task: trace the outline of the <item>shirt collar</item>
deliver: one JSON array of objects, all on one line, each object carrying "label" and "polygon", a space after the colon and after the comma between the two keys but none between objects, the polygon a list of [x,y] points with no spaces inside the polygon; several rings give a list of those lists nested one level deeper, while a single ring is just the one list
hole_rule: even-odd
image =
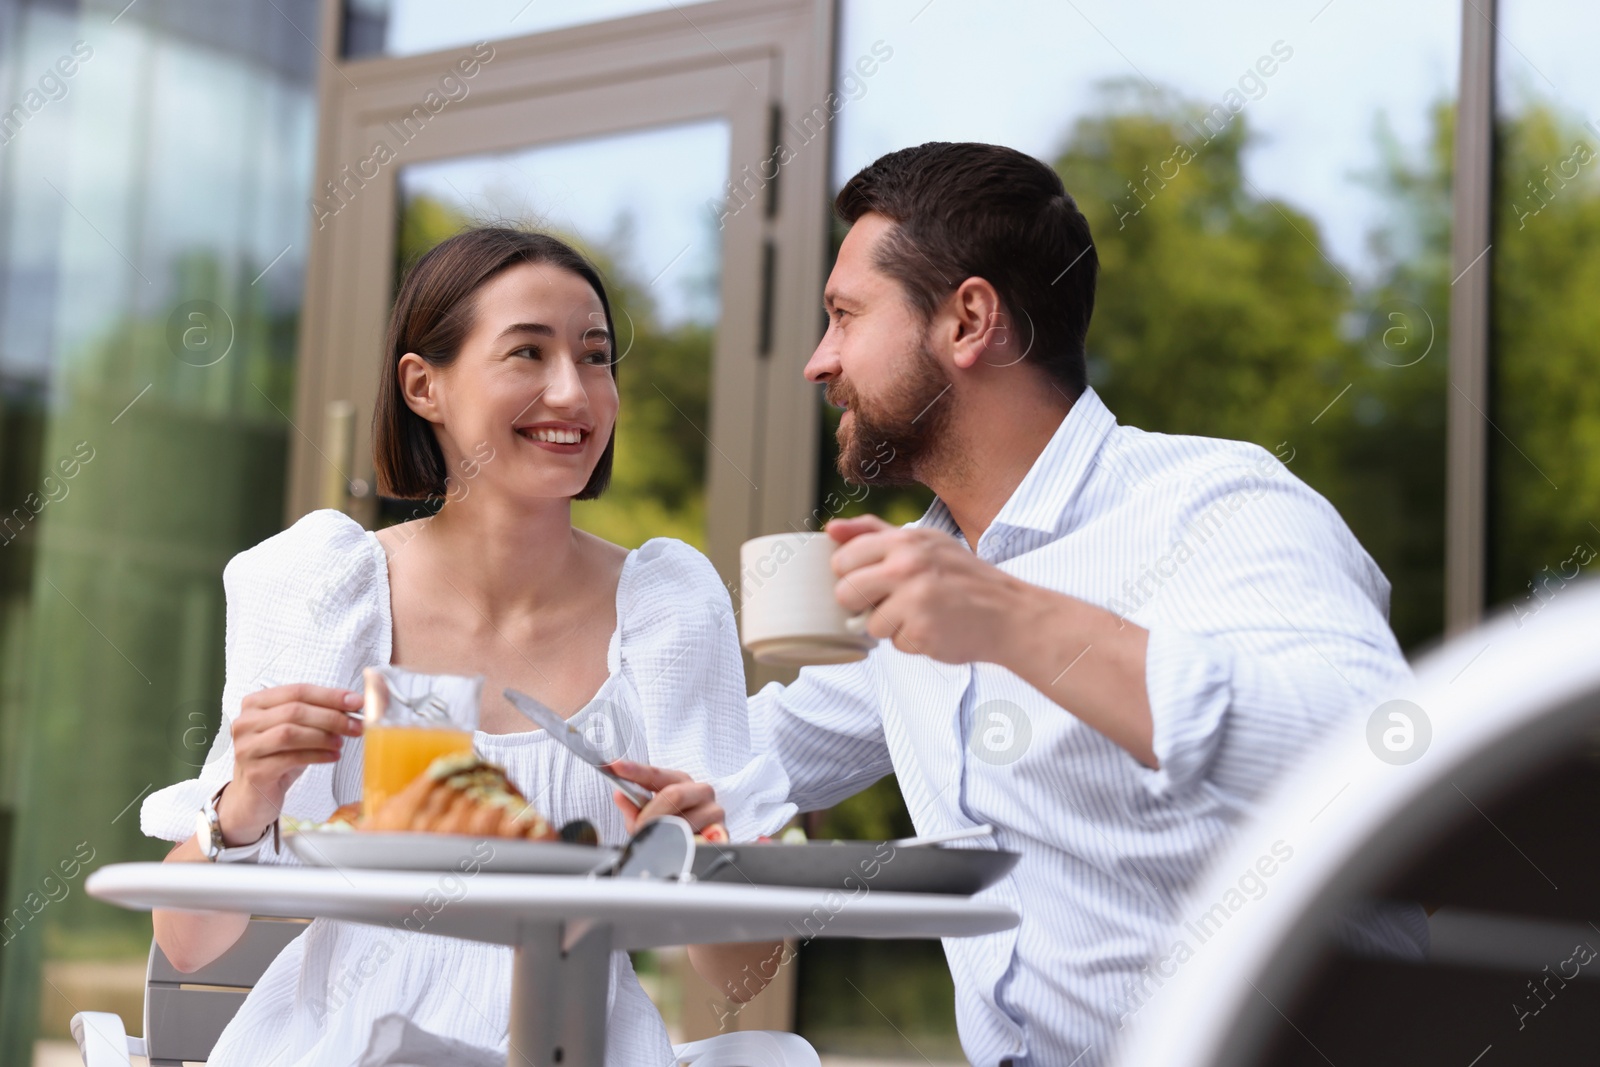
[{"label": "shirt collar", "polygon": [[[1116,425],[1115,417],[1093,389],[1086,387],[980,540],[990,540],[995,531],[1021,529],[1052,535],[1057,534],[1066,512],[1084,481],[1104,440]],[[943,501],[936,498],[915,526],[936,529],[961,537],[961,532]]]}]

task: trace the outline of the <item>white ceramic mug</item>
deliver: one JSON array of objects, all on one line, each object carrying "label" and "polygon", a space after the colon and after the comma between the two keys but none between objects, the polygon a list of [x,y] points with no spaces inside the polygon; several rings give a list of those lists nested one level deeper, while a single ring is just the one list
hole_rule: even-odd
[{"label": "white ceramic mug", "polygon": [[746,541],[741,548],[741,632],[743,645],[758,662],[781,666],[846,663],[863,659],[878,640],[865,632],[866,615],[851,616],[833,596],[837,579],[831,568],[831,555],[838,546],[827,534],[798,532],[769,535]]}]

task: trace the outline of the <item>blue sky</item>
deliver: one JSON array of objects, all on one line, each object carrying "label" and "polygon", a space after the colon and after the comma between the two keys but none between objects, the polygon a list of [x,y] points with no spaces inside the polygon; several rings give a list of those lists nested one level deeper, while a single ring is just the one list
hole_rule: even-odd
[{"label": "blue sky", "polygon": [[[1247,179],[1265,195],[1284,199],[1313,216],[1334,258],[1358,280],[1368,263],[1367,237],[1381,219],[1381,205],[1359,176],[1377,166],[1376,129],[1381,116],[1408,149],[1421,148],[1431,104],[1456,92],[1461,0],[1212,0],[1204,5],[1172,0],[846,0],[842,7],[840,72],[880,43],[894,52],[855,91],[836,119],[835,184],[886,151],[931,140],[978,140],[1007,144],[1047,159],[1060,148],[1077,118],[1097,112],[1100,82],[1126,77],[1170,88],[1198,101],[1219,102],[1274,45],[1292,50],[1243,111],[1259,138],[1247,154]],[[703,190],[716,179],[705,163],[706,137],[679,135],[652,143],[646,184],[621,174],[567,183],[562,202],[589,232],[605,230],[621,205],[635,206],[634,244],[641,269],[665,264],[691,244],[662,281],[665,302],[681,311],[689,297],[671,294],[671,275],[703,276],[715,247],[663,213],[703,210]],[[1574,116],[1600,119],[1600,84],[1590,52],[1598,22],[1591,0],[1502,0],[1499,24],[1502,82],[1508,97],[1556,99]],[[399,0],[392,15],[391,48],[416,51],[660,8],[661,0],[593,0],[582,7],[548,0],[483,0],[469,7]]]}]

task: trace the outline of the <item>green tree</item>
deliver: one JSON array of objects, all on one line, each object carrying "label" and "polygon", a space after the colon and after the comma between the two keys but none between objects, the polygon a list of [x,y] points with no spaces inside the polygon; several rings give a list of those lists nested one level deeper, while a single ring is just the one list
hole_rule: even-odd
[{"label": "green tree", "polygon": [[[1121,421],[1150,431],[1250,440],[1284,457],[1293,472],[1330,500],[1393,583],[1391,621],[1403,644],[1413,646],[1438,634],[1441,622],[1444,325],[1447,307],[1434,291],[1433,247],[1449,231],[1397,219],[1375,239],[1391,256],[1377,285],[1365,285],[1329,257],[1316,222],[1300,208],[1263,195],[1244,174],[1242,157],[1253,136],[1242,113],[1219,130],[1206,125],[1201,105],[1139,85],[1116,81],[1105,86],[1105,106],[1077,123],[1055,166],[1090,222],[1102,270],[1088,346],[1092,382]],[[1448,184],[1424,181],[1390,142],[1387,167],[1378,180],[1411,210],[1448,211]]]},{"label": "green tree", "polygon": [[1198,108],[1119,84],[1107,89],[1110,107],[1080,121],[1055,165],[1091,224],[1102,274],[1089,341],[1097,387],[1120,415],[1153,430],[1254,440],[1272,446],[1285,439],[1303,439],[1310,420],[1342,384],[1354,357],[1340,330],[1341,317],[1354,305],[1349,286],[1322,252],[1314,221],[1292,207],[1258,197],[1246,185],[1240,158],[1249,138],[1242,115],[1207,143]]},{"label": "green tree", "polygon": [[1501,119],[1498,133],[1497,190],[1493,255],[1492,416],[1499,431],[1491,430],[1491,565],[1489,597],[1492,604],[1514,603],[1523,615],[1554,594],[1600,551],[1600,388],[1595,337],[1600,337],[1600,256],[1600,138],[1595,127],[1564,116],[1553,105],[1536,100]]},{"label": "green tree", "polygon": [[1443,102],[1432,107],[1430,138],[1413,154],[1402,148],[1381,118],[1377,127],[1380,167],[1366,179],[1387,204],[1386,219],[1370,240],[1376,279],[1363,290],[1360,304],[1364,369],[1346,400],[1354,415],[1339,450],[1340,486],[1328,494],[1394,585],[1390,621],[1403,646],[1412,649],[1437,637],[1443,629],[1444,484],[1448,379],[1448,334],[1451,270],[1451,169],[1455,107]]},{"label": "green tree", "polygon": [[[1404,647],[1415,648],[1440,634],[1443,615],[1443,492],[1449,288],[1451,105],[1435,106],[1431,139],[1413,159],[1379,121],[1380,167],[1364,179],[1380,192],[1390,211],[1371,241],[1375,269],[1363,277],[1332,260],[1314,218],[1290,203],[1264,196],[1246,176],[1242,160],[1254,137],[1244,114],[1219,129],[1199,102],[1120,79],[1101,86],[1101,105],[1074,125],[1053,164],[1089,220],[1100,262],[1100,282],[1087,346],[1091,381],[1123,423],[1152,431],[1250,440],[1285,458],[1293,472],[1329,499],[1392,583],[1391,624]],[[817,515],[869,510],[901,523],[918,515],[929,499],[923,490],[873,490],[863,501],[837,507],[851,495],[831,467],[836,413],[824,413],[824,477]]]}]

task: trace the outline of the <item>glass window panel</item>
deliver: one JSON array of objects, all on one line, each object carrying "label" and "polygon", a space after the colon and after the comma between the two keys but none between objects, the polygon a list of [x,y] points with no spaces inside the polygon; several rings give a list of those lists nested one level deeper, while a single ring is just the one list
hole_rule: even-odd
[{"label": "glass window panel", "polygon": [[1497,142],[1491,350],[1490,515],[1488,602],[1528,620],[1574,579],[1593,572],[1600,541],[1600,382],[1593,340],[1600,332],[1600,169],[1600,80],[1590,47],[1600,31],[1600,10],[1576,0],[1502,0],[1497,17]]},{"label": "glass window panel", "polygon": [[652,536],[672,536],[706,548],[705,482],[712,346],[719,310],[720,236],[711,203],[719,203],[726,177],[729,142],[728,124],[719,120],[671,126],[495,154],[410,165],[400,172],[401,207],[399,253],[404,264],[468,223],[502,221],[548,231],[576,243],[596,260],[607,283],[618,333],[620,406],[612,484],[598,500],[574,503],[574,523],[617,543],[634,548]]},{"label": "glass window panel", "polygon": [[[1000,142],[1054,164],[1090,222],[1102,267],[1088,344],[1091,383],[1125,425],[1254,441],[1276,454],[1335,506],[1393,584],[1391,621],[1404,646],[1413,649],[1439,635],[1443,622],[1444,426],[1450,269],[1450,157],[1459,50],[1458,0],[1272,3],[1250,0],[1186,6],[1024,0],[972,9],[938,0],[845,0],[842,10],[833,188],[883,153],[932,140]],[[803,981],[799,1015],[817,1046],[841,1054],[916,1054],[953,1036],[953,1019],[896,1014],[893,1025],[859,1028],[859,996]],[[831,467],[835,412],[825,410],[818,518],[869,509],[901,522],[920,513],[926,492],[876,489],[855,505]],[[882,789],[844,802],[851,823],[884,823],[900,798]],[[807,947],[809,961],[843,949],[820,942]]]},{"label": "glass window panel", "polygon": [[664,0],[474,0],[469,4],[443,4],[433,0],[345,0],[344,54],[350,56],[419,54],[481,41],[491,41],[606,20],[677,6]]},{"label": "glass window panel", "polygon": [[[1123,422],[1155,431],[1244,438],[1292,459],[1288,467],[1332,501],[1393,583],[1392,624],[1408,648],[1434,637],[1442,629],[1443,429],[1449,254],[1449,153],[1459,38],[1454,0],[1431,0],[1398,8],[1372,0],[1289,6],[1247,1],[1165,10],[1155,33],[1146,9],[1099,0],[1073,5],[1018,1],[975,21],[956,5],[846,2],[842,23],[834,188],[881,153],[930,140],[976,140],[1007,144],[1055,164],[1090,221],[1103,267],[1089,345],[1091,382]],[[993,91],[973,91],[973,79],[947,77],[956,53],[993,56]],[[1383,78],[1348,78],[1353,63],[1384,72]]]},{"label": "glass window panel", "polygon": [[306,205],[314,147],[313,49],[295,26],[315,26],[313,0],[265,4],[170,2],[86,11],[56,4],[1,3],[4,109],[19,103],[0,141],[0,605],[0,939],[0,1063],[30,1063],[34,1035],[66,1042],[73,1010],[117,1010],[137,1029],[151,928],[148,915],[98,904],[81,891],[86,871],[109,861],[159,859],[167,849],[139,832],[139,802],[150,790],[195,774],[218,726],[224,620],[221,570],[232,555],[281,529],[296,333],[309,221]]}]

